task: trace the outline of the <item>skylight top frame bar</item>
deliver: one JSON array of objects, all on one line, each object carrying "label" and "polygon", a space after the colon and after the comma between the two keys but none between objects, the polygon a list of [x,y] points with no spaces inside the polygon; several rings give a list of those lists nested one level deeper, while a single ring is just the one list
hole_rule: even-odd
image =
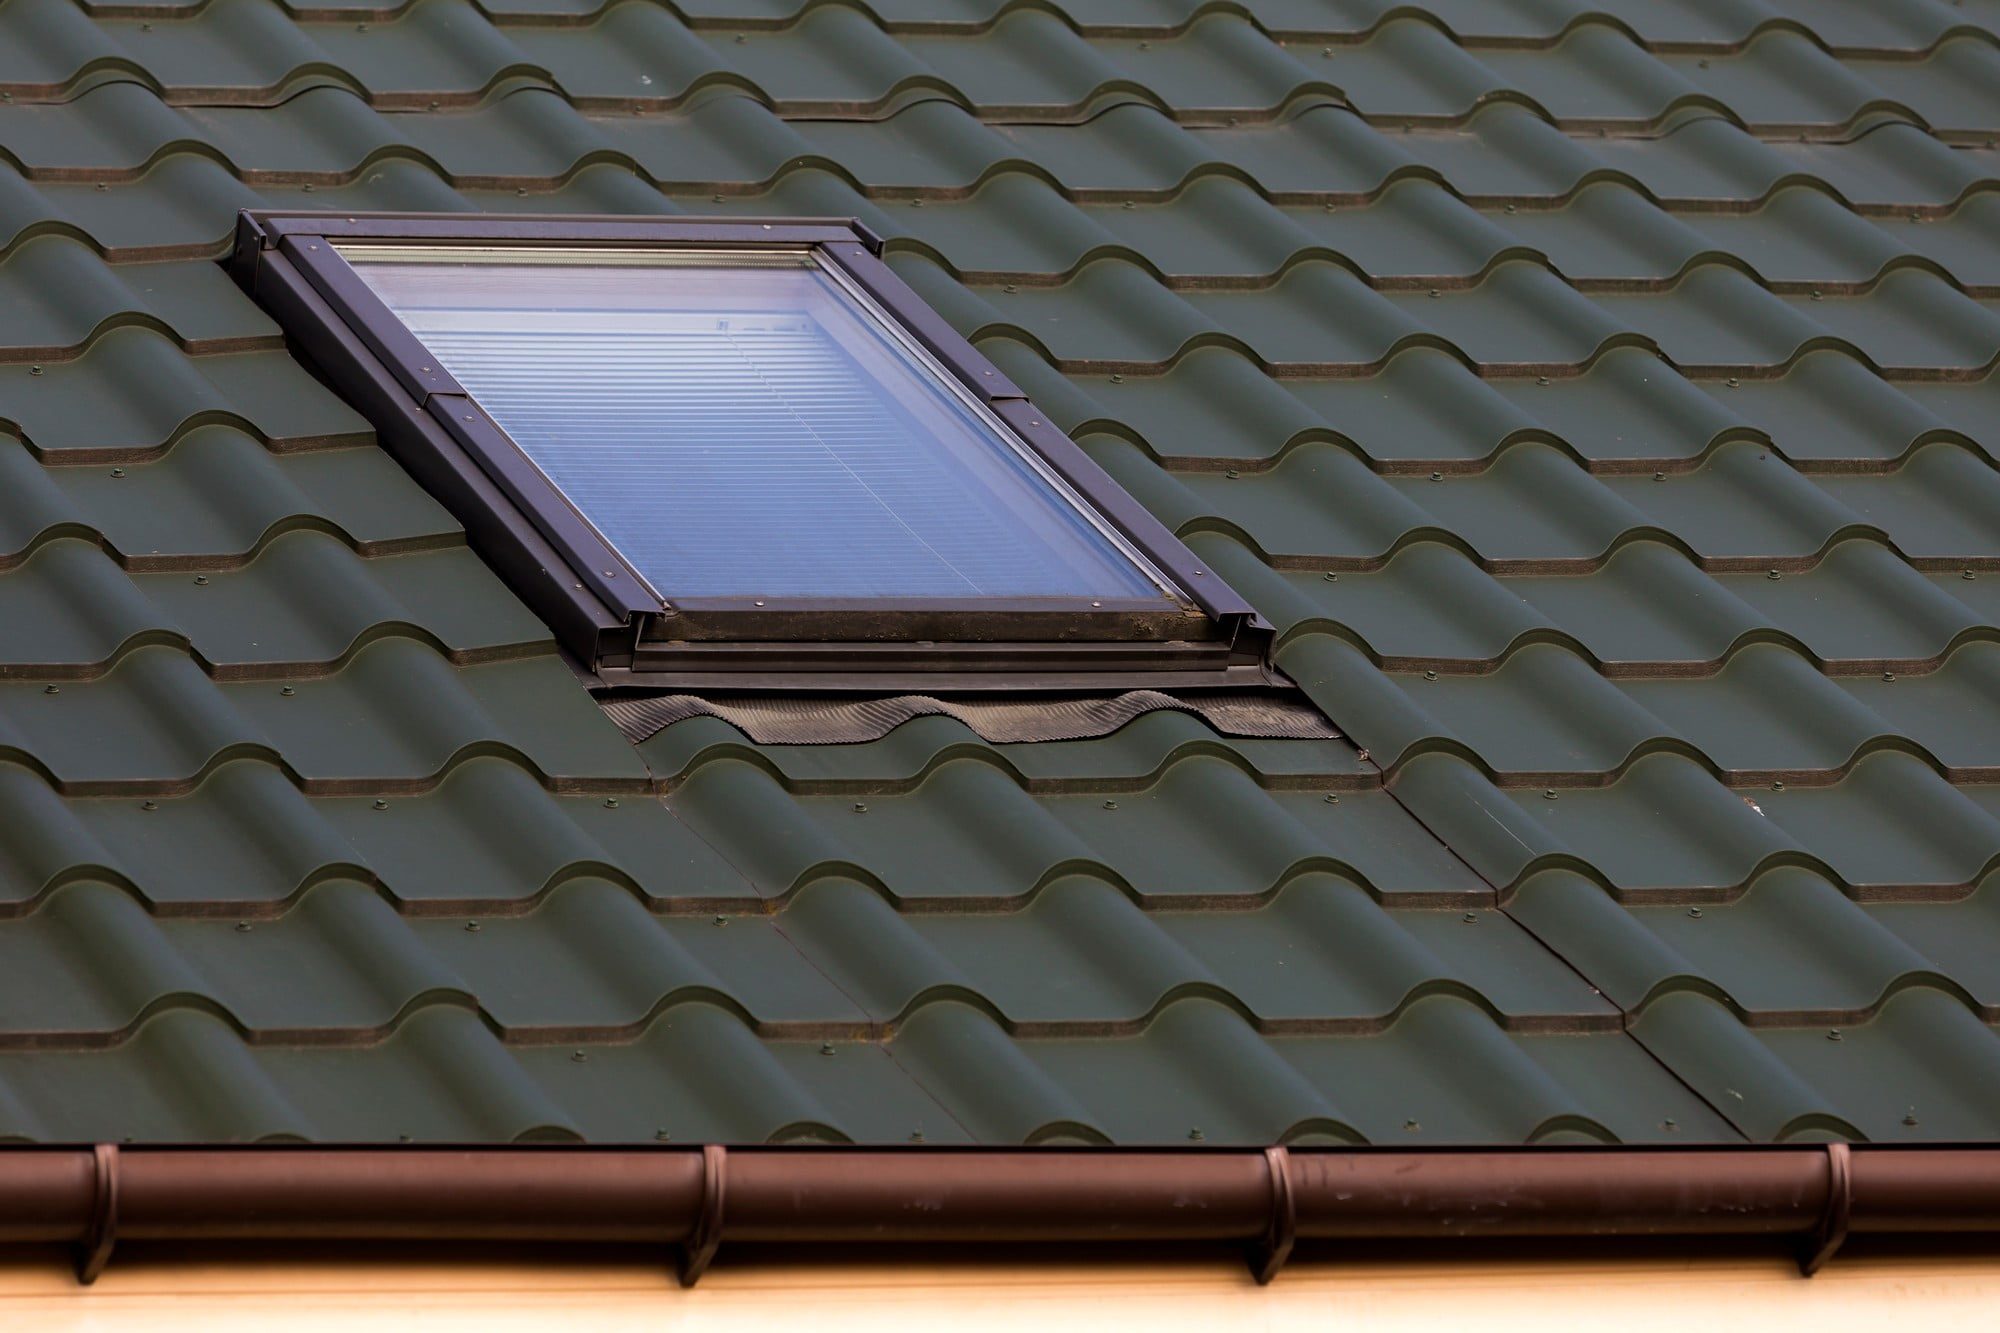
[{"label": "skylight top frame bar", "polygon": [[[1047,687],[1053,660],[1078,684],[1108,671],[1154,683],[1237,684],[1261,675],[1272,630],[1260,617],[1036,408],[1021,390],[882,263],[880,239],[852,219],[626,218],[243,212],[232,262],[239,281],[269,307],[345,395],[394,410],[395,425],[382,425],[384,443],[464,521],[473,540],[588,664],[625,684],[778,681],[796,672],[816,684],[862,686],[886,656],[950,676],[954,650],[966,649],[963,686]],[[428,351],[336,249],[337,243],[621,250],[666,248],[729,252],[806,249],[863,304],[873,303],[893,334],[915,346],[1080,502],[1081,509],[1168,583],[1167,599],[1083,608],[1061,599],[880,599],[867,602],[737,597],[676,600],[669,589],[654,590]]]}]

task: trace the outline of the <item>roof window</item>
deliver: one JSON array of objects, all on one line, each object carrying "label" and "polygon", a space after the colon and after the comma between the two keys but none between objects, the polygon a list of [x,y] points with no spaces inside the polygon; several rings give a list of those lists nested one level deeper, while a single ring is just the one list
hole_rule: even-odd
[{"label": "roof window", "polygon": [[613,684],[1061,686],[1070,683],[1241,683],[1259,677],[1267,632],[1255,615],[900,282],[854,223],[244,214],[235,260],[238,274],[341,393],[371,415],[386,445],[455,512],[484,553],[591,671]]}]

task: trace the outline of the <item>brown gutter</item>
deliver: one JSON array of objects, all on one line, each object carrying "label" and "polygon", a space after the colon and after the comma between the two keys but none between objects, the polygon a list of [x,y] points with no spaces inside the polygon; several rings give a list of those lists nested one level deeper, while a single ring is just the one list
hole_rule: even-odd
[{"label": "brown gutter", "polygon": [[2000,1148],[1879,1148],[1628,1149],[1203,1151],[488,1148],[439,1150],[305,1147],[9,1149],[0,1152],[0,1241],[78,1245],[82,1280],[94,1280],[118,1240],[292,1240],[377,1239],[642,1242],[680,1248],[684,1282],[698,1278],[721,1241],[980,1242],[1228,1241],[1250,1245],[1260,1281],[1277,1272],[1297,1238],[1403,1238],[1764,1235],[1796,1238],[1807,1273],[1817,1269],[1850,1233],[2000,1233]]}]

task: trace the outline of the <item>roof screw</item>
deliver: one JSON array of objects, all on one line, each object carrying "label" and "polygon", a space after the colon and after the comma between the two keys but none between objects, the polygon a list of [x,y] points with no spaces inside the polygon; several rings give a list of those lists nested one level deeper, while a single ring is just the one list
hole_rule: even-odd
[{"label": "roof screw", "polygon": [[1781,581],[1782,575],[1780,571],[1776,569],[1770,569],[1766,575],[1767,581]]},{"label": "roof screw", "polygon": [[1027,424],[1031,427],[1041,427],[1043,423],[1038,420],[1032,420]]},{"label": "roof screw", "polygon": [[1828,1031],[1827,1036],[1827,1040],[1837,1042],[1843,1040],[1841,1029],[1835,1028]]},{"label": "roof screw", "polygon": [[1918,1125],[1919,1121],[1913,1107],[1902,1119],[1902,1122],[1905,1126],[1914,1127]]},{"label": "roof screw", "polygon": [[1150,41],[1142,41],[1138,43],[1138,50],[1145,51],[1150,50],[1151,46]]},{"label": "roof screw", "polygon": [[373,808],[378,811],[383,811],[389,809],[389,803],[386,799],[378,798],[373,803]]},{"label": "roof screw", "polygon": [[1109,376],[1109,381],[1114,384],[1119,384],[1124,382],[1124,377],[1118,373],[1114,373]]},{"label": "roof screw", "polygon": [[482,925],[477,921],[467,921],[464,926],[465,933],[476,933],[480,931]]},{"label": "roof screw", "polygon": [[1554,801],[1558,799],[1558,794],[1556,790],[1552,788],[1544,789],[1543,796],[1545,800]]},{"label": "roof screw", "polygon": [[1429,480],[1433,482],[1442,482],[1444,475],[1441,471],[1434,471],[1429,474]]},{"label": "roof screw", "polygon": [[1102,803],[1105,810],[1118,810],[1118,803],[1114,800],[1107,800]]},{"label": "roof screw", "polygon": [[1324,803],[1335,805],[1339,803],[1339,794],[1329,793],[1324,796]]},{"label": "roof screw", "polygon": [[1371,756],[1370,751],[1364,747],[1356,751],[1355,757],[1358,761],[1365,762],[1369,760]]},{"label": "roof screw", "polygon": [[436,99],[430,99],[427,104],[427,109],[433,111],[439,110],[440,102]]},{"label": "roof screw", "polygon": [[1336,572],[1329,571],[1323,574],[1324,581],[1335,582],[1339,581],[1339,574]]},{"label": "roof screw", "polygon": [[1675,1131],[1679,1128],[1675,1119],[1671,1116],[1663,1119],[1662,1124],[1662,1128],[1669,1131]]},{"label": "roof screw", "polygon": [[31,376],[39,376],[43,374],[43,366],[36,364],[29,367]]},{"label": "roof screw", "polygon": [[1810,293],[1810,299],[1814,301],[1819,301],[1823,299],[1822,291],[1815,290]]},{"label": "roof screw", "polygon": [[1710,66],[1710,61],[1706,58],[1698,60],[1698,68],[1703,69],[1708,69]]},{"label": "roof screw", "polygon": [[247,933],[251,931],[252,927],[248,921],[238,921],[235,925],[236,932],[241,933]]},{"label": "roof screw", "polygon": [[1892,671],[1884,671],[1882,674],[1883,681],[1893,683],[1896,679],[1896,673]]},{"label": "roof screw", "polygon": [[302,192],[312,192],[315,188],[313,184],[309,183],[305,183],[301,185]]},{"label": "roof screw", "polygon": [[753,605],[760,608],[766,604],[763,600],[754,600]]},{"label": "roof screw", "polygon": [[728,923],[728,916],[721,914],[717,914],[714,918],[714,925],[718,927],[725,927]]},{"label": "roof screw", "polygon": [[585,1051],[581,1049],[573,1050],[571,1057],[571,1061],[575,1063],[583,1063],[587,1061],[587,1055]]},{"label": "roof screw", "polygon": [[193,583],[198,586],[206,586],[209,582],[207,575],[196,575],[193,580]]},{"label": "roof screw", "polygon": [[1190,1141],[1203,1141],[1205,1137],[1204,1132],[1198,1127],[1191,1127],[1187,1136]]},{"label": "roof screw", "polygon": [[159,807],[156,801],[150,800],[142,801],[141,808],[143,811],[152,812],[157,811]]},{"label": "roof screw", "polygon": [[153,24],[150,22],[143,22],[140,29],[144,32],[151,32],[153,29]]},{"label": "roof screw", "polygon": [[1776,791],[1781,791],[1785,790],[1785,783],[1781,780],[1776,780],[1771,785],[1771,790]]},{"label": "roof screw", "polygon": [[1003,292],[1006,294],[1016,294],[1018,291],[1018,285],[1010,283],[1003,286]]},{"label": "roof screw", "polygon": [[1427,681],[1435,681],[1439,678],[1436,670],[1431,670],[1426,670],[1423,674],[1423,678]]},{"label": "roof screw", "polygon": [[1321,58],[1331,58],[1333,54],[1333,47],[1322,47],[1320,52]]},{"label": "roof screw", "polygon": [[615,570],[611,569],[606,569],[601,571],[604,578],[614,578],[617,576]]},{"label": "roof screw", "polygon": [[1655,471],[1652,475],[1652,480],[1656,482],[1662,482],[1666,479],[1666,475],[1664,471]]},{"label": "roof screw", "polygon": [[832,1043],[826,1042],[821,1045],[819,1052],[822,1056],[832,1056],[836,1053],[836,1049]]},{"label": "roof screw", "polygon": [[1475,924],[1479,921],[1477,914],[1472,912],[1468,912],[1463,915],[1462,920],[1464,924]]},{"label": "roof screw", "polygon": [[60,694],[60,688],[56,685],[51,683],[44,686],[44,693],[47,695],[55,695]]},{"label": "roof screw", "polygon": [[1420,1132],[1421,1127],[1419,1122],[1415,1118],[1407,1119],[1403,1125],[1403,1129],[1408,1132]]},{"label": "roof screw", "polygon": [[1739,381],[1737,377],[1730,377],[1725,380],[1726,387],[1734,388],[1739,387]]},{"label": "roof screw", "polygon": [[527,187],[517,187],[515,192],[517,197],[526,197],[528,193]]},{"label": "roof screw", "polygon": [[101,192],[108,192],[108,184],[104,182],[98,182],[95,186],[96,191]]},{"label": "roof screw", "polygon": [[1701,907],[1692,907],[1688,909],[1687,915],[1691,918],[1700,919],[1703,914]]},{"label": "roof screw", "polygon": [[671,1134],[666,1128],[662,1127],[655,1130],[653,1138],[657,1141],[664,1142],[671,1141]]},{"label": "roof screw", "polygon": [[1504,212],[1511,215],[1517,212],[1517,207],[1514,203],[1509,203],[1504,206]]},{"label": "roof screw", "polygon": [[1225,472],[1226,479],[1238,479],[1240,476],[1240,471],[1236,469],[1230,469]]},{"label": "roof screw", "polygon": [[114,467],[110,469],[109,475],[114,478],[122,478],[126,475],[125,470],[121,467]]},{"label": "roof screw", "polygon": [[920,1143],[924,1141],[924,1132],[920,1127],[912,1130],[909,1136],[909,1141],[915,1143]]},{"label": "roof screw", "polygon": [[1435,287],[1428,289],[1428,297],[1435,299],[1441,297],[1441,291]]},{"label": "roof screw", "polygon": [[1102,601],[1093,601],[1090,605],[1094,608],[1102,608]]},{"label": "roof screw", "polygon": [[282,697],[293,697],[297,694],[294,686],[286,685],[281,687],[279,692]]},{"label": "roof screw", "polygon": [[1974,581],[1977,577],[1974,571],[1970,569],[1961,570],[1961,579],[1965,581]]},{"label": "roof screw", "polygon": [[619,808],[619,801],[615,798],[606,798],[603,803],[604,807],[608,809],[615,809]]},{"label": "roof screw", "polygon": [[735,35],[734,39],[734,43],[739,45],[747,43],[747,36],[740,33]]},{"label": "roof screw", "polygon": [[1538,386],[1548,386],[1551,382],[1548,376],[1538,376],[1536,382]]},{"label": "roof screw", "polygon": [[364,22],[356,24],[356,32],[366,32],[368,29],[368,24]]},{"label": "roof screw", "polygon": [[867,804],[862,802],[854,802],[852,808],[853,812],[859,814],[865,813],[869,810]]}]

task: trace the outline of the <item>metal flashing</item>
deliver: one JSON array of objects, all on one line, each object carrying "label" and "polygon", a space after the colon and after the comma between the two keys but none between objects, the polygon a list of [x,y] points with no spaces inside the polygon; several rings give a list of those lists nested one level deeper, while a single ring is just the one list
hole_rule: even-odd
[{"label": "metal flashing", "polygon": [[666,694],[631,697],[600,697],[600,704],[631,742],[639,744],[680,721],[703,716],[722,719],[762,746],[854,744],[879,740],[915,717],[952,717],[989,743],[1053,742],[1109,735],[1135,719],[1156,710],[1171,709],[1195,715],[1224,736],[1338,740],[1340,734],[1316,708],[1295,693],[1235,691],[1188,692],[1178,696],[1148,689],[1109,696],[945,699],[912,694],[860,700],[799,697]]}]

